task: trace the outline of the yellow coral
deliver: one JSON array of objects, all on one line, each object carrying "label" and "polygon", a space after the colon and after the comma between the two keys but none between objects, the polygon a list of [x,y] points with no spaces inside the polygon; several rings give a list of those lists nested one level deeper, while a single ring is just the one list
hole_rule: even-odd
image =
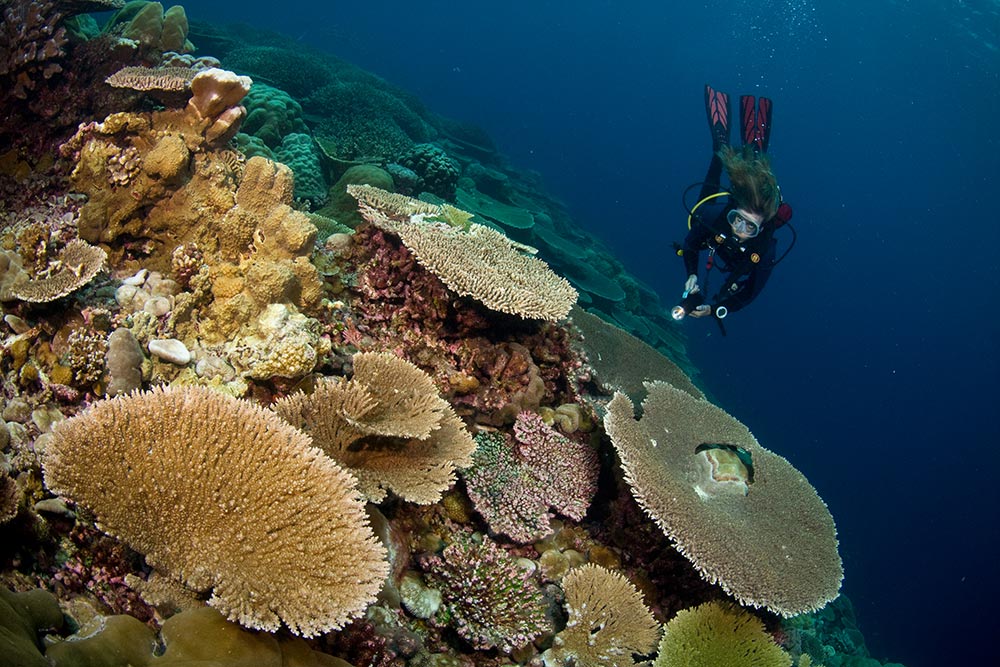
[{"label": "yellow coral", "polygon": [[573,569],[563,580],[569,617],[566,628],[556,636],[552,652],[564,664],[572,664],[581,667],[632,667],[636,665],[633,654],[646,654],[652,651],[659,637],[659,625],[643,602],[641,595],[624,576],[596,565],[589,564]]},{"label": "yellow coral", "polygon": [[733,604],[716,602],[708,602],[697,607],[680,611],[667,625],[665,633],[659,645],[659,653],[652,667],[791,667],[791,657],[777,646],[766,632],[761,621],[745,610]]}]

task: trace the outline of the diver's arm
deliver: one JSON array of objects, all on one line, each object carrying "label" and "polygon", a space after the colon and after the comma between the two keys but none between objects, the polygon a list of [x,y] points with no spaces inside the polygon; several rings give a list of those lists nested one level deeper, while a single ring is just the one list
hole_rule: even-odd
[{"label": "diver's arm", "polygon": [[727,314],[738,311],[750,304],[763,290],[771,274],[771,267],[769,263],[767,266],[758,266],[750,273],[741,290],[730,294],[716,302],[713,307],[713,313],[718,312],[719,307],[725,307]]},{"label": "diver's arm", "polygon": [[686,276],[697,275],[698,271],[700,252],[705,246],[705,242],[711,234],[711,231],[706,224],[695,224],[684,239],[682,258],[685,266]]}]

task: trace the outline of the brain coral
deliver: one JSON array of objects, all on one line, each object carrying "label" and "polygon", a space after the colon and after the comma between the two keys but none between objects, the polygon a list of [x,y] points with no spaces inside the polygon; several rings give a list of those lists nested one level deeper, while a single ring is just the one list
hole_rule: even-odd
[{"label": "brain coral", "polygon": [[309,438],[266,409],[203,388],[161,389],[101,401],[82,414],[58,424],[44,454],[44,475],[47,488],[93,510],[102,529],[144,554],[149,564],[196,590],[213,589],[209,604],[247,627],[275,631],[282,622],[295,634],[310,636],[338,628],[364,611],[381,587],[388,570],[385,550],[373,535],[353,477],[311,445]]},{"label": "brain coral", "polygon": [[707,580],[718,585],[746,605],[767,608],[786,617],[819,609],[838,595],[843,573],[832,516],[807,479],[786,460],[762,447],[743,424],[716,406],[663,382],[648,383],[641,421],[635,421],[632,402],[622,393],[616,393],[605,416],[605,426],[621,459],[627,482],[638,502]]}]

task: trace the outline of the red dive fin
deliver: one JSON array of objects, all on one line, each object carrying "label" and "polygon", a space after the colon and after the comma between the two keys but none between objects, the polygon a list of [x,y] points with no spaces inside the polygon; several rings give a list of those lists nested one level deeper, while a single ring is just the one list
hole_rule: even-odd
[{"label": "red dive fin", "polygon": [[741,137],[743,146],[750,146],[756,144],[756,129],[757,125],[756,116],[756,100],[754,96],[744,95],[740,99]]},{"label": "red dive fin", "polygon": [[771,120],[773,104],[769,98],[761,97],[758,102],[754,97],[749,95],[740,97],[741,129],[741,135],[744,146],[752,146],[756,153],[766,152],[768,147],[771,129]]},{"label": "red dive fin", "polygon": [[757,133],[756,140],[758,148],[760,152],[767,152],[769,144],[771,130],[772,102],[769,98],[762,97],[758,100],[757,123]]},{"label": "red dive fin", "polygon": [[705,84],[705,104],[708,121],[713,141],[713,151],[718,151],[724,146],[729,144],[730,109],[729,98],[726,93],[714,90],[711,86]]}]

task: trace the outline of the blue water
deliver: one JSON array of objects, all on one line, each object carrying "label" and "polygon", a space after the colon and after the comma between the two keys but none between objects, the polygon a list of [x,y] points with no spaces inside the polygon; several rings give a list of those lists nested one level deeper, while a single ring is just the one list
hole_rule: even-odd
[{"label": "blue water", "polygon": [[1000,155],[1000,7],[996,0],[822,3],[817,0],[708,1],[689,3],[599,1],[474,3],[385,1],[376,3],[198,1],[183,3],[192,19],[246,22],[276,29],[353,62],[416,94],[435,112],[483,126],[515,165],[540,171],[548,188],[569,204],[579,224],[605,240],[633,272],[672,303],[681,289],[684,271],[669,247],[685,233],[680,192],[703,175],[711,150],[701,101],[704,82],[730,92],[772,96],[776,104],[771,154],[785,197],[794,205],[799,241],[757,303],[728,319],[729,337],[722,338],[712,323],[687,321],[692,353],[708,388],[724,407],[749,425],[763,445],[785,456],[809,477],[837,519],[846,571],[845,590],[853,600],[872,655],[916,667],[968,663],[983,655],[996,624],[998,467],[997,379],[1000,215],[996,202]]}]

